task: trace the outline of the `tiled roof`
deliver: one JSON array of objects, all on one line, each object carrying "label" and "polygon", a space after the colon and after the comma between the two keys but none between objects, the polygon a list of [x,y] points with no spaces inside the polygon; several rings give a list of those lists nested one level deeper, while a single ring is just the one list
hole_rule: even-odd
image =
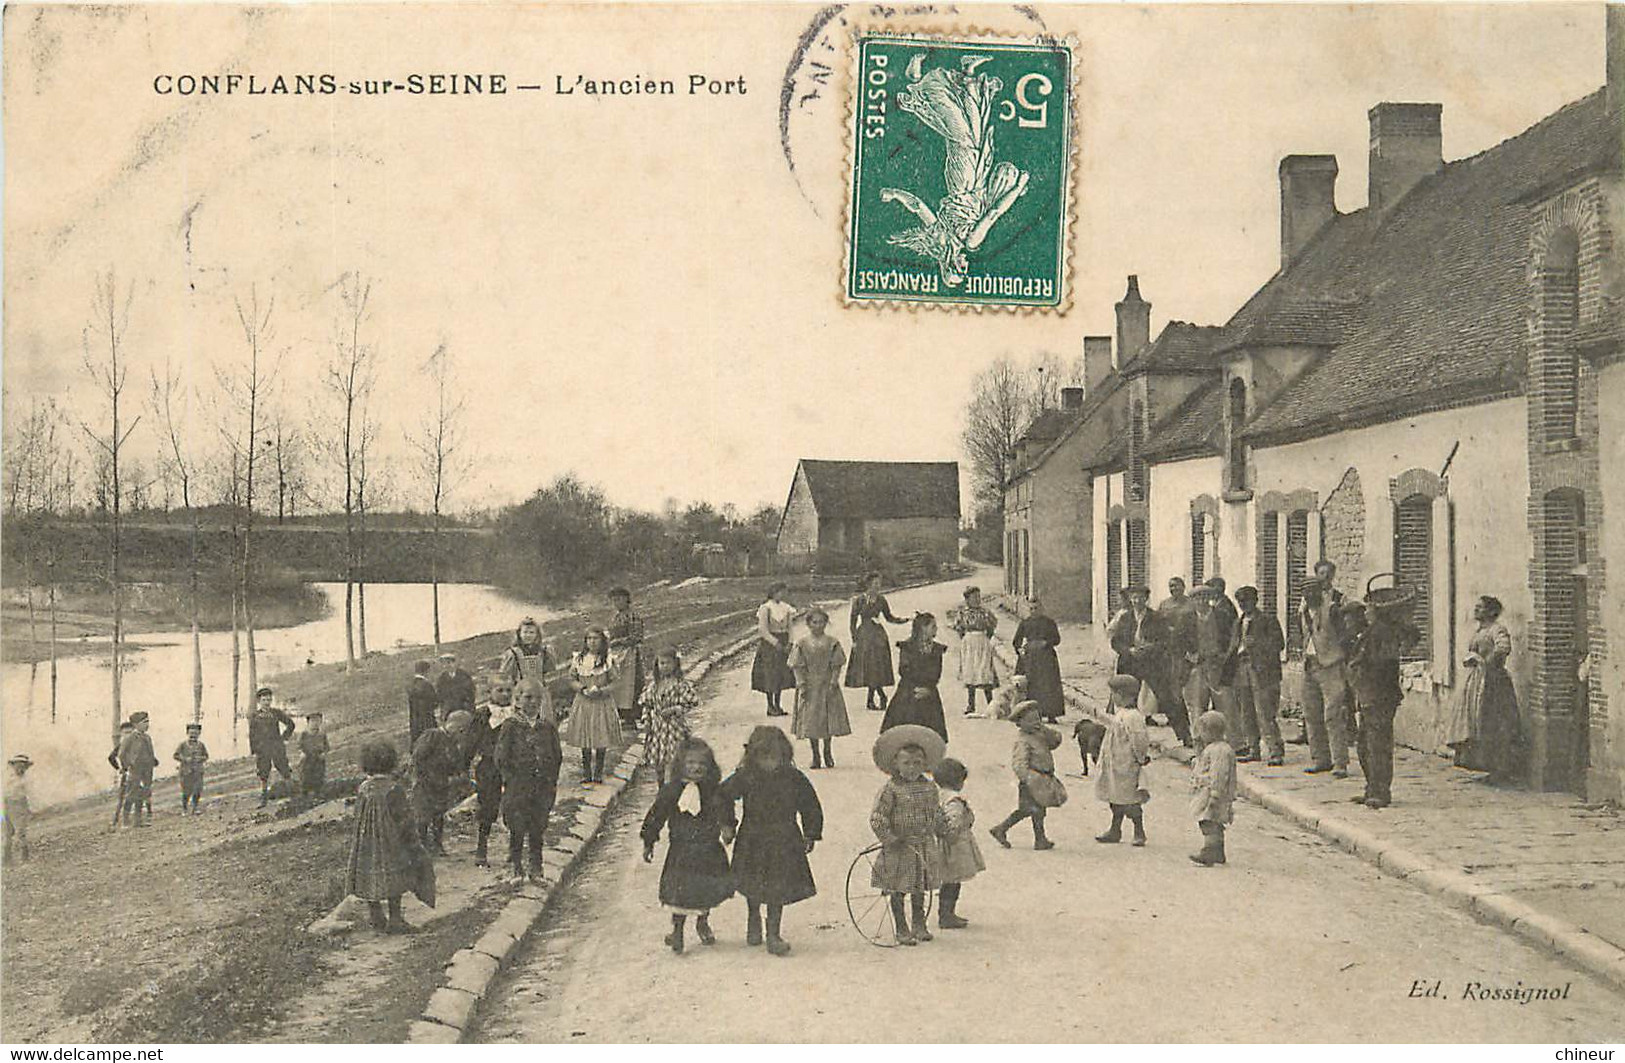
[{"label": "tiled roof", "polygon": [[819,518],[892,519],[919,517],[960,517],[959,473],[956,462],[893,462],[801,460],[800,466],[805,474]]},{"label": "tiled roof", "polygon": [[1171,460],[1205,454],[1216,454],[1220,452],[1216,440],[1222,427],[1224,407],[1222,383],[1217,380],[1202,384],[1151,430],[1146,450],[1147,459]]},{"label": "tiled roof", "polygon": [[1090,389],[1081,408],[1075,411],[1068,411],[1071,416],[1058,435],[1039,453],[1031,457],[1026,466],[1012,473],[1009,482],[1013,483],[1041,465],[1079,428],[1091,418],[1124,384],[1124,378],[1113,369],[1099,383]]},{"label": "tiled roof", "polygon": [[1253,296],[1222,329],[1221,350],[1258,345],[1312,345],[1332,348],[1260,412],[1246,430],[1250,439],[1282,441],[1335,431],[1350,423],[1389,420],[1441,404],[1520,392],[1525,370],[1526,264],[1531,218],[1525,199],[1586,172],[1620,163],[1621,138],[1600,91],[1557,111],[1528,130],[1476,156],[1448,163],[1379,217],[1367,209],[1336,217],[1291,263]]},{"label": "tiled roof", "polygon": [[1133,376],[1148,372],[1199,372],[1216,368],[1215,350],[1225,330],[1217,326],[1202,326],[1176,320],[1168,322],[1155,341],[1133,358],[1122,370],[1124,376]]},{"label": "tiled roof", "polygon": [[1049,408],[1040,412],[1020,438],[1023,443],[1048,443],[1058,437],[1072,421],[1078,411],[1054,408]]}]

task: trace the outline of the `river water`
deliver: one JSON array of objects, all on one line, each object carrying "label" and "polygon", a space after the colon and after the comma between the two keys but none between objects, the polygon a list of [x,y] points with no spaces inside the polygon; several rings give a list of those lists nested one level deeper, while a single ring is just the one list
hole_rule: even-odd
[{"label": "river water", "polygon": [[[52,720],[49,664],[7,663],[0,667],[0,745],[6,756],[25,751],[35,762],[28,775],[32,804],[37,808],[78,797],[117,784],[105,759],[111,747],[110,651],[59,659],[56,719]],[[130,635],[128,643],[142,648],[125,656],[122,701],[124,714],[147,710],[161,775],[173,773],[172,753],[192,716],[192,658],[189,632]],[[275,676],[314,663],[338,662],[344,658],[343,583],[314,584],[328,600],[324,617],[293,627],[255,631],[260,678],[275,686]],[[368,647],[373,650],[392,650],[404,645],[429,643],[433,637],[430,584],[369,584],[366,591]],[[448,642],[514,626],[526,614],[544,621],[557,614],[542,606],[517,600],[485,585],[441,584],[441,637]],[[204,688],[203,739],[215,760],[248,754],[246,724],[233,730],[231,695],[231,633],[205,632],[201,637]],[[9,625],[5,637],[26,637],[26,633]],[[245,689],[243,709],[253,700]]]}]

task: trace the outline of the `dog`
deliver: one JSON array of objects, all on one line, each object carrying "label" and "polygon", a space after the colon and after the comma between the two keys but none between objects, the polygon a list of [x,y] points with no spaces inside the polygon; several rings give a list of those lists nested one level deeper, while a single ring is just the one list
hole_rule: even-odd
[{"label": "dog", "polygon": [[1106,727],[1098,722],[1088,717],[1084,717],[1074,727],[1074,736],[1078,745],[1082,767],[1082,774],[1087,777],[1089,772],[1091,759],[1098,764],[1104,738],[1106,734]]}]

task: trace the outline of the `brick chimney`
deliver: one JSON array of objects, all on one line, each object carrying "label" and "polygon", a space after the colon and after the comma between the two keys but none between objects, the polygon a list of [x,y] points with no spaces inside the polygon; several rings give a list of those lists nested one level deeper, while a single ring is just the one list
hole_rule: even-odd
[{"label": "brick chimney", "polygon": [[1096,392],[1105,378],[1113,368],[1112,347],[1112,340],[1110,336],[1085,336],[1083,340],[1083,351],[1086,392],[1091,396]]},{"label": "brick chimney", "polygon": [[1336,214],[1335,193],[1338,164],[1335,155],[1291,155],[1282,159],[1279,169],[1281,225],[1281,267],[1285,267]]},{"label": "brick chimney", "polygon": [[1419,182],[1442,168],[1441,113],[1443,105],[1434,103],[1380,103],[1368,112],[1370,130],[1369,149],[1369,206],[1376,213],[1384,213],[1396,204]]},{"label": "brick chimney", "polygon": [[1141,297],[1138,286],[1137,275],[1129,275],[1127,279],[1127,290],[1122,300],[1115,304],[1116,322],[1116,346],[1112,360],[1113,368],[1119,368],[1131,361],[1148,345],[1150,337],[1149,322],[1151,304]]},{"label": "brick chimney", "polygon": [[1061,389],[1062,408],[1067,411],[1077,411],[1082,407],[1084,400],[1084,387],[1066,387]]}]

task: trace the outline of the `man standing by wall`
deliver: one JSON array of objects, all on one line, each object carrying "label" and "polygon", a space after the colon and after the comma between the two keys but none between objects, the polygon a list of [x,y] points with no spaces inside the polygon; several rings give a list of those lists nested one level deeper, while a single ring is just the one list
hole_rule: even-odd
[{"label": "man standing by wall", "polygon": [[1242,762],[1258,761],[1267,753],[1269,767],[1284,764],[1284,750],[1278,720],[1278,713],[1282,676],[1283,633],[1278,620],[1258,608],[1257,588],[1244,585],[1235,593],[1240,612],[1234,643],[1236,657],[1234,691],[1250,748],[1237,759]]},{"label": "man standing by wall", "polygon": [[1332,585],[1337,566],[1326,560],[1315,564],[1315,578],[1305,584],[1297,618],[1304,654],[1304,714],[1313,763],[1304,771],[1311,774],[1331,771],[1336,778],[1346,778],[1349,749],[1347,702],[1348,695],[1345,640],[1342,612],[1343,596]]},{"label": "man standing by wall", "polygon": [[1168,580],[1169,596],[1155,608],[1162,621],[1166,643],[1164,651],[1166,683],[1170,704],[1162,708],[1172,724],[1177,719],[1184,722],[1185,732],[1177,732],[1185,744],[1190,745],[1188,708],[1186,694],[1192,667],[1187,655],[1195,650],[1195,602],[1187,595],[1185,579],[1175,576]]}]

